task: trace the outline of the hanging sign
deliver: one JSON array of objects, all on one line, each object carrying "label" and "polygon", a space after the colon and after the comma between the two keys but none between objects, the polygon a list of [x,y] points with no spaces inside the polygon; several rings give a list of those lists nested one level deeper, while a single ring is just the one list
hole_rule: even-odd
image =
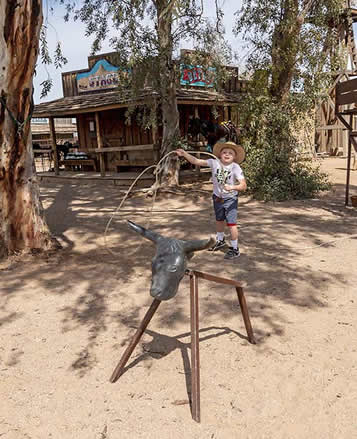
[{"label": "hanging sign", "polygon": [[195,66],[183,64],[180,64],[180,84],[183,85],[205,87],[213,87],[215,82],[216,76],[216,69],[211,67],[204,69],[200,66]]},{"label": "hanging sign", "polygon": [[78,73],[76,77],[78,92],[83,93],[94,91],[105,90],[112,89],[117,87],[119,82],[119,73],[118,75],[119,68],[112,65],[104,59],[103,59],[96,62],[92,69],[88,72]]}]

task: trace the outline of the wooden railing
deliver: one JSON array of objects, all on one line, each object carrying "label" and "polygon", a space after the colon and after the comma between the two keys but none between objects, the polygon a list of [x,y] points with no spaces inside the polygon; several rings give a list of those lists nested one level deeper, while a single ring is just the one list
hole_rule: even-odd
[{"label": "wooden railing", "polygon": [[[152,165],[158,162],[159,156],[159,146],[155,144],[147,144],[143,145],[125,145],[113,147],[112,146],[108,147],[88,149],[88,152],[98,154],[99,157],[106,154],[111,153],[119,153],[119,158],[115,162],[116,167],[118,168],[126,166],[140,167],[144,167]],[[149,159],[148,157],[142,158],[130,158],[128,153],[135,151],[152,151],[152,155]]]}]

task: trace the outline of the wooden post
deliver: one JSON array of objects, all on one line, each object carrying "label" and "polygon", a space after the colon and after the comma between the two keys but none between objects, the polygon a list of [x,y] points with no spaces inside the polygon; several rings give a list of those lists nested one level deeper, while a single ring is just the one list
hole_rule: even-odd
[{"label": "wooden post", "polygon": [[[194,116],[195,118],[199,118],[199,112],[197,104],[195,107],[194,105]],[[201,168],[198,164],[195,168],[196,174],[200,174],[200,168]],[[199,134],[198,136],[198,140],[200,143],[201,139],[201,134]],[[195,156],[199,159],[201,158],[200,154],[196,154]]]},{"label": "wooden post", "polygon": [[152,128],[152,133],[153,151],[153,155],[154,163],[157,164],[160,158],[160,146],[158,143],[157,131],[157,127],[153,125]]},{"label": "wooden post", "polygon": [[237,294],[243,318],[249,342],[253,344],[256,344],[249,316],[248,309],[242,287],[236,287]]},{"label": "wooden post", "polygon": [[228,119],[228,110],[227,106],[223,106],[223,117],[224,121],[227,121]]},{"label": "wooden post", "polygon": [[[190,311],[191,333],[191,409],[192,417],[196,422],[200,422],[200,368],[199,345],[199,309],[198,286],[198,278],[205,279],[214,282],[227,285],[234,286],[236,289],[248,337],[249,343],[256,344],[243,291],[242,284],[238,281],[219,277],[214,275],[193,270],[186,270],[185,275],[189,276],[190,280]],[[160,300],[154,299],[144,318],[121,358],[110,379],[113,384],[121,375],[127,362],[161,302]]]},{"label": "wooden post", "polygon": [[160,300],[154,299],[150,307],[146,313],[140,325],[130,343],[126,349],[120,361],[111,376],[110,381],[112,383],[116,382],[117,380],[123,372],[124,368],[132,353],[139,341],[145,331],[153,316],[161,302]]},{"label": "wooden post", "polygon": [[54,164],[55,175],[59,175],[59,167],[57,151],[56,136],[55,130],[54,119],[51,115],[49,118],[49,121],[50,133],[52,148]]},{"label": "wooden post", "polygon": [[191,272],[190,277],[190,294],[191,324],[191,400],[192,416],[195,421],[199,423],[200,421],[200,371],[199,348],[199,315],[198,292],[198,279],[194,272]]},{"label": "wooden post", "polygon": [[[351,131],[348,131],[348,144],[347,167],[346,180],[345,201],[345,206],[348,206],[349,202],[349,191],[350,181],[351,161],[351,154],[352,150],[351,146]],[[353,122],[352,115],[350,115],[350,119],[349,124],[352,130],[352,124]]]},{"label": "wooden post", "polygon": [[[103,141],[101,131],[100,123],[99,112],[95,112],[96,129],[97,141],[97,145],[99,149],[103,149]],[[99,156],[100,164],[100,169],[101,177],[105,177],[105,165],[104,154],[100,152]]]}]

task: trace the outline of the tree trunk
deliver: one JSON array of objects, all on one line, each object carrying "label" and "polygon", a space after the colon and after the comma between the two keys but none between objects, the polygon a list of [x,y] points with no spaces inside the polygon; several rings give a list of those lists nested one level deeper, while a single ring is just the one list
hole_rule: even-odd
[{"label": "tree trunk", "polygon": [[42,24],[42,0],[0,0],[0,150],[1,154],[0,177],[0,186],[2,207],[1,228],[1,239],[8,254],[21,251],[46,250],[53,248],[55,243],[52,239],[43,215],[43,211],[39,196],[39,188],[34,169],[30,120],[33,106],[33,86],[32,81],[38,53],[40,28]]},{"label": "tree trunk", "polygon": [[[176,142],[180,135],[179,128],[179,115],[177,103],[176,88],[177,73],[173,59],[172,24],[172,9],[175,1],[157,0],[157,28],[159,47],[160,81],[161,93],[161,104],[163,131],[163,135],[160,153],[160,158],[176,148]],[[176,155],[172,154],[163,163],[160,170],[160,185],[166,184],[169,185],[178,185],[178,179],[179,163]]]},{"label": "tree trunk", "polygon": [[275,28],[272,39],[272,49],[271,53],[272,63],[272,81],[270,89],[270,94],[279,103],[285,103],[288,98],[293,77],[298,50],[300,30],[303,22],[299,18],[299,0],[284,0],[282,8],[282,17],[280,22]]}]

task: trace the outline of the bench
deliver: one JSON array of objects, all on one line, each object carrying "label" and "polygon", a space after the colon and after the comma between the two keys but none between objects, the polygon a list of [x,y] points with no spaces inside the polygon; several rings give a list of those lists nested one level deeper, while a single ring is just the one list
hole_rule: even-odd
[{"label": "bench", "polygon": [[94,159],[70,159],[66,160],[63,160],[59,163],[65,167],[65,170],[72,170],[70,171],[80,170],[84,171],[89,170],[97,171],[97,167],[96,162]]}]

